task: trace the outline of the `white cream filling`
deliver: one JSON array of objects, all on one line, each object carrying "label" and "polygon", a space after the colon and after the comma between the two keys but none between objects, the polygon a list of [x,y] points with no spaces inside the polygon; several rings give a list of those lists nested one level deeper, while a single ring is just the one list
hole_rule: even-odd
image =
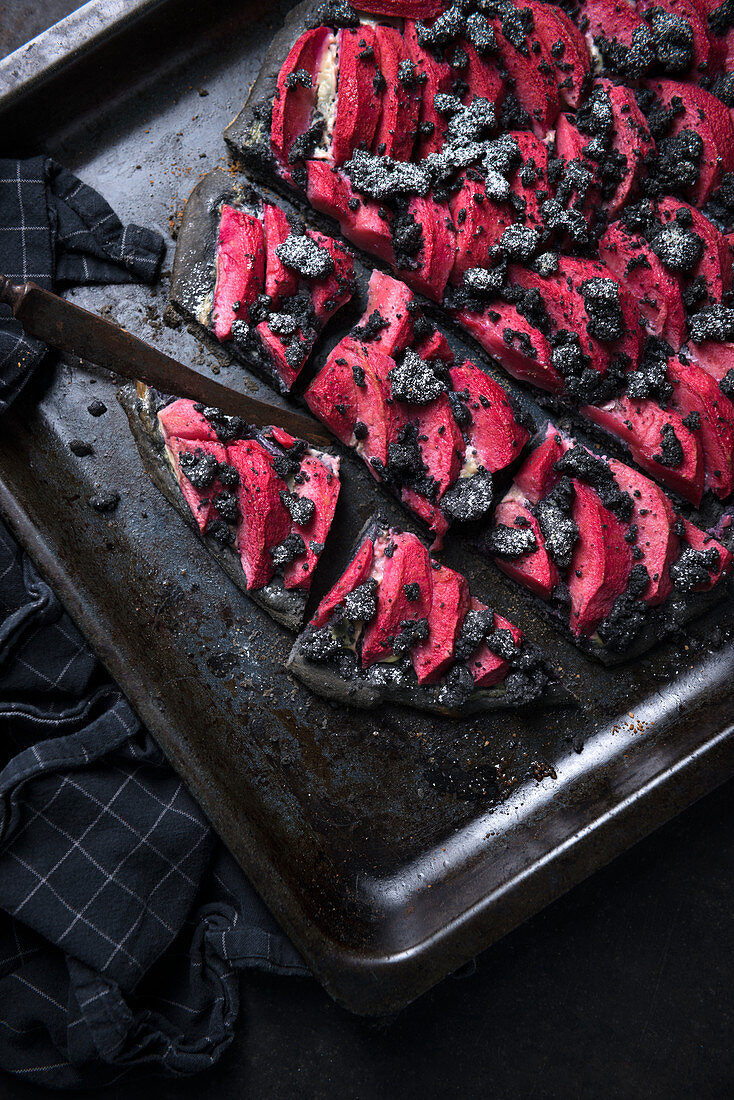
[{"label": "white cream filling", "polygon": [[336,102],[338,82],[338,45],[337,38],[332,35],[325,49],[316,80],[316,92],[315,117],[322,117],[325,123],[320,143],[312,154],[314,159],[330,159],[331,155],[332,137],[336,114]]},{"label": "white cream filling", "polygon": [[479,472],[479,464],[477,460],[477,450],[470,445],[466,446],[464,460],[459,476],[460,479],[464,478],[468,478]]}]

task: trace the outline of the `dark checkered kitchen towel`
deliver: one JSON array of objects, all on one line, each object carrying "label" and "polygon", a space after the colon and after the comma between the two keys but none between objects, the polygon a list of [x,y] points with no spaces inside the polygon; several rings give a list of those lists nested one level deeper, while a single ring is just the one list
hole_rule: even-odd
[{"label": "dark checkered kitchen towel", "polygon": [[[210,1066],[230,1041],[238,1009],[238,969],[256,967],[280,973],[304,974],[306,969],[119,691],[105,674],[46,584],[0,523],[0,1066],[27,1080],[58,1088],[97,1087],[143,1065],[178,1076]],[[158,233],[122,224],[100,196],[46,158],[23,162],[0,160],[0,271],[20,281],[31,278],[47,286],[63,283],[153,280],[164,246]],[[14,321],[0,318],[0,411],[10,403],[45,354],[43,346],[24,337]]]}]

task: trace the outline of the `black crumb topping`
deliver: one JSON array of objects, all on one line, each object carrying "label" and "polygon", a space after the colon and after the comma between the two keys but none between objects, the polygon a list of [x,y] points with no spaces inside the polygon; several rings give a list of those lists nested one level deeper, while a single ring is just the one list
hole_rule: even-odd
[{"label": "black crumb topping", "polygon": [[467,406],[469,399],[469,394],[467,389],[460,391],[453,391],[449,392],[449,400],[453,417],[458,426],[463,428],[468,426],[472,420],[471,412]]},{"label": "black crumb topping", "polygon": [[239,416],[229,416],[217,408],[205,406],[198,402],[194,407],[195,411],[201,413],[210,425],[215,433],[219,442],[226,444],[239,439],[247,438],[250,433],[247,423]]},{"label": "black crumb topping", "polygon": [[234,540],[234,533],[231,527],[222,519],[218,518],[210,521],[206,528],[206,534],[210,536],[221,546],[231,545]]},{"label": "black crumb topping", "polygon": [[734,340],[734,309],[716,303],[689,318],[689,332],[691,340],[696,343],[708,340],[719,342],[726,342]]},{"label": "black crumb topping", "polygon": [[301,535],[297,533],[290,533],[282,543],[270,550],[271,556],[276,566],[285,566],[296,558],[306,553],[306,548],[305,543]]},{"label": "black crumb topping", "polygon": [[294,522],[300,526],[304,526],[308,524],[315,514],[316,508],[314,501],[307,497],[291,493],[285,490],[281,490],[279,494],[282,502],[288,510]]},{"label": "black crumb topping", "polygon": [[438,699],[441,704],[451,709],[459,708],[467,701],[474,691],[474,680],[468,666],[459,664],[454,666],[447,675],[438,693]]},{"label": "black crumb topping", "polygon": [[724,2],[708,13],[708,24],[713,33],[718,36],[724,36],[734,25],[734,0],[724,0]]},{"label": "black crumb topping", "polygon": [[239,520],[240,515],[238,501],[236,495],[225,490],[216,494],[212,502],[213,506],[223,521],[228,524],[235,525]]},{"label": "black crumb topping", "polygon": [[240,479],[239,474],[236,468],[226,463],[220,463],[218,473],[219,479],[222,485],[227,488],[232,488],[237,487],[240,483]]},{"label": "black crumb topping", "polygon": [[285,80],[285,84],[288,89],[292,89],[300,85],[307,88],[312,87],[313,81],[310,73],[304,69],[297,69],[288,74]]},{"label": "black crumb topping", "polygon": [[428,620],[424,617],[413,620],[401,620],[399,632],[391,641],[391,648],[396,655],[401,655],[427,639],[429,632]]},{"label": "black crumb topping", "polygon": [[392,398],[418,405],[427,405],[448,389],[445,381],[438,377],[431,360],[423,360],[413,349],[408,349],[399,364],[389,370],[388,377],[390,381]]},{"label": "black crumb topping", "polygon": [[291,233],[281,244],[276,247],[276,254],[283,265],[295,271],[303,277],[317,279],[323,278],[332,273],[334,269],[333,258],[328,250],[320,245],[306,234]]},{"label": "black crumb topping", "polygon": [[328,661],[338,656],[341,652],[342,648],[338,640],[326,626],[306,634],[301,641],[301,651],[308,660],[321,663]]},{"label": "black crumb topping", "polygon": [[[365,324],[361,326],[356,326],[353,330],[353,335],[359,340],[365,342],[369,342],[377,337],[382,330],[389,327],[390,322],[381,315],[378,309],[373,310]],[[363,370],[361,375],[364,376]]]},{"label": "black crumb topping", "polygon": [[487,550],[493,556],[505,560],[514,560],[537,549],[537,542],[531,527],[523,528],[501,524],[496,524],[489,533],[487,537]]},{"label": "black crumb topping", "polygon": [[588,317],[587,330],[590,337],[604,341],[613,341],[621,338],[625,330],[619,298],[619,284],[613,279],[596,277],[581,283],[580,288]]},{"label": "black crumb topping", "polygon": [[692,271],[702,258],[704,249],[703,241],[697,234],[673,221],[663,227],[659,233],[655,236],[651,244],[652,250],[665,266],[673,271],[686,273]]},{"label": "black crumb topping", "polygon": [[85,457],[94,453],[93,446],[89,443],[80,439],[72,439],[69,443],[69,448],[74,455],[78,457]]},{"label": "black crumb topping", "polygon": [[506,628],[497,628],[487,635],[485,643],[489,649],[503,660],[510,661],[519,654],[520,650],[515,641],[512,632]]},{"label": "black crumb topping", "polygon": [[458,4],[444,10],[437,18],[430,27],[421,22],[416,22],[415,28],[418,41],[422,48],[430,48],[447,45],[453,42],[456,38],[464,35],[466,30],[466,20],[462,6]]},{"label": "black crumb topping", "polygon": [[307,21],[308,30],[324,25],[336,28],[357,28],[360,24],[360,19],[355,9],[345,0],[325,0],[315,11],[312,18]]},{"label": "black crumb topping", "polygon": [[488,608],[479,610],[469,609],[464,619],[459,636],[455,645],[455,656],[461,660],[466,660],[478,649],[488,635],[494,631],[494,612]]},{"label": "black crumb topping", "polygon": [[98,417],[106,413],[107,407],[104,402],[98,399],[94,399],[87,407],[88,412],[94,417]]},{"label": "black crumb topping", "polygon": [[672,395],[673,387],[667,377],[667,363],[673,352],[672,347],[663,340],[656,337],[648,337],[636,370],[630,371],[626,377],[626,394],[637,401],[652,397],[664,405]]},{"label": "black crumb topping", "polygon": [[687,416],[682,419],[683,425],[690,431],[696,431],[700,429],[701,425],[701,417],[699,412],[693,409]]},{"label": "black crumb topping", "polygon": [[629,494],[619,488],[611,470],[604,460],[594,455],[578,444],[570,448],[554,465],[554,470],[584,482],[593,488],[600,498],[604,506],[624,522],[628,522],[633,512],[633,501]]},{"label": "black crumb topping", "polygon": [[529,261],[538,247],[539,235],[536,230],[519,224],[513,224],[505,229],[498,244],[509,260],[523,263]]},{"label": "black crumb topping", "polygon": [[653,456],[653,460],[664,466],[671,468],[676,468],[682,465],[684,458],[684,453],[683,448],[676,434],[672,423],[665,423],[661,429],[661,453]]},{"label": "black crumb topping", "polygon": [[670,567],[670,575],[675,588],[681,593],[686,594],[691,592],[701,585],[708,585],[711,580],[710,573],[720,567],[720,555],[716,547],[709,547],[702,550],[696,550],[686,545],[681,555]]},{"label": "black crumb topping", "polygon": [[89,498],[89,504],[92,509],[101,513],[109,513],[115,510],[119,503],[120,497],[117,492],[110,490],[100,490]]},{"label": "black crumb topping", "polygon": [[319,557],[323,551],[326,543],[317,542],[316,540],[309,540],[309,547],[314,555],[315,557]]},{"label": "black crumb topping", "polygon": [[219,469],[219,463],[214,456],[199,449],[193,451],[183,452],[179,455],[179,463],[181,471],[194,488],[198,490],[203,490],[209,487],[218,475]]},{"label": "black crumb topping", "polygon": [[569,477],[562,477],[555,487],[535,508],[535,513],[545,543],[545,547],[551,559],[560,567],[564,569],[570,565],[573,551],[579,533],[577,525],[571,516],[571,511],[574,493],[573,485]]},{"label": "black crumb topping", "polygon": [[730,368],[726,373],[719,383],[719,387],[723,395],[729,397],[734,396],[734,368]]},{"label": "black crumb topping", "polygon": [[598,627],[598,633],[610,650],[622,652],[629,648],[646,623],[650,608],[640,598],[650,580],[649,573],[643,565],[637,564],[632,568],[628,582],[628,591],[617,597],[608,616]]},{"label": "black crumb topping", "polygon": [[414,602],[420,598],[420,586],[418,582],[411,582],[403,585],[403,592],[407,601],[410,602]]},{"label": "black crumb topping", "polygon": [[356,588],[345,597],[345,617],[352,621],[368,622],[372,620],[377,612],[377,580],[370,578]]},{"label": "black crumb topping", "polygon": [[469,522],[478,520],[487,514],[491,509],[493,501],[493,486],[491,473],[481,468],[469,478],[460,478],[446,491],[441,499],[441,509],[449,519],[459,522]]}]

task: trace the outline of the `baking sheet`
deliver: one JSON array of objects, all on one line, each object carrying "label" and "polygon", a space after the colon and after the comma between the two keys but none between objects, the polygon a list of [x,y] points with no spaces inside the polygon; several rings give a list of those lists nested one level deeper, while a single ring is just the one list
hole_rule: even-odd
[{"label": "baking sheet", "polygon": [[[397,707],[372,714],[331,707],[291,680],[281,667],[293,637],[274,624],[228,581],[193,534],[145,476],[110,377],[64,362],[48,380],[37,408],[30,400],[4,421],[0,441],[0,506],[136,708],[329,992],[353,1011],[382,1014],[400,1006],[731,773],[734,762],[731,604],[698,620],[686,644],[668,644],[633,665],[607,671],[587,660],[532,611],[522,594],[467,549],[451,545],[445,560],[467,571],[476,594],[522,626],[583,701],[583,708],[481,716],[462,721],[430,718]],[[256,6],[210,3],[204,12],[178,0],[125,4],[122,17],[100,0],[91,5],[103,29],[87,47],[78,27],[48,36],[35,69],[25,58],[22,80],[9,81],[14,57],[0,65],[0,123],[3,155],[46,150],[103,193],[124,220],[136,220],[169,233],[193,184],[206,170],[228,164],[220,130],[240,109],[284,6],[263,20]],[[84,288],[69,295],[87,308],[101,310],[176,357],[268,398],[273,394],[184,329],[168,328],[163,319],[168,287],[164,276],[159,287]],[[331,570],[337,569],[376,492],[367,472],[347,458],[338,544],[329,550]],[[101,486],[121,492],[121,505],[110,518],[91,511],[87,499]],[[90,439],[96,454],[79,460],[67,449],[70,438]],[[406,526],[406,513],[381,496],[385,515]],[[109,411],[97,420],[85,411],[91,398],[102,398]]]}]

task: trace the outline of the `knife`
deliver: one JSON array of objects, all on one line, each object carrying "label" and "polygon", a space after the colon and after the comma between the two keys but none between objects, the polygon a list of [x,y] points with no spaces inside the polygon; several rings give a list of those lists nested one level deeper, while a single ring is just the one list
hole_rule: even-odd
[{"label": "knife", "polygon": [[0,301],[8,305],[29,335],[59,350],[96,364],[135,381],[140,380],[163,393],[185,397],[240,417],[255,427],[278,426],[295,436],[325,446],[334,441],[317,422],[306,416],[247,396],[177,361],[136,337],[119,326],[80,307],[31,282],[18,285],[0,274]]}]

